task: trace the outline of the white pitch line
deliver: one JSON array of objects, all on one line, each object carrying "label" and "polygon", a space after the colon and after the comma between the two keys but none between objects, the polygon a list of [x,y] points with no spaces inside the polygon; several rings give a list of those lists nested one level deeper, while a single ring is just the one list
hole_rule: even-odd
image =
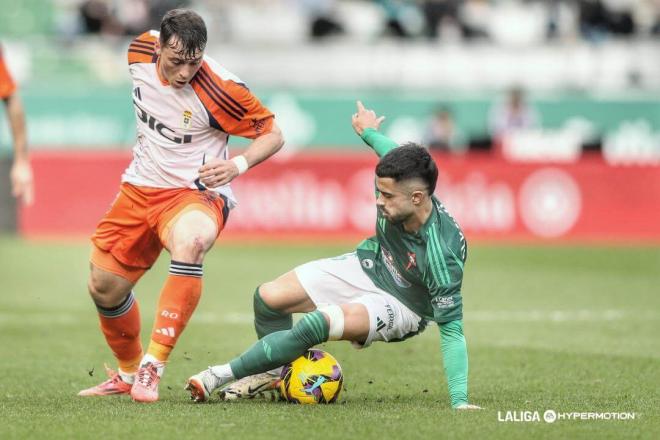
[{"label": "white pitch line", "polygon": [[[578,310],[474,310],[465,312],[464,321],[469,322],[527,322],[531,323],[566,322],[610,322],[631,319],[638,321],[649,321],[660,320],[660,312],[653,311],[625,310],[618,309],[596,310],[583,309]],[[37,326],[70,325],[79,324],[90,316],[84,312],[75,313],[61,312],[37,312],[12,314],[8,312],[0,312],[0,326]],[[253,324],[253,315],[249,313],[239,313],[235,312],[225,313],[201,312],[194,315],[190,323],[196,324],[211,325],[222,324],[226,325],[247,326]]]}]

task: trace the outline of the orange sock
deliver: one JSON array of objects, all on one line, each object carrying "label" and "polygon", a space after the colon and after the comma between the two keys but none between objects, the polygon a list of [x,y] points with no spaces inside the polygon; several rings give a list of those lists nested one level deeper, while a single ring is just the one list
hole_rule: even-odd
[{"label": "orange sock", "polygon": [[157,309],[156,317],[147,353],[162,362],[166,361],[194,311],[200,299],[202,290],[202,265],[172,261],[170,267],[170,273],[161,292]]},{"label": "orange sock", "polygon": [[140,316],[138,303],[132,292],[117,306],[110,308],[105,308],[97,305],[100,321],[100,327],[105,337],[107,342],[118,361],[119,367],[122,372],[131,374],[136,372],[143,354],[142,347],[140,340]]}]

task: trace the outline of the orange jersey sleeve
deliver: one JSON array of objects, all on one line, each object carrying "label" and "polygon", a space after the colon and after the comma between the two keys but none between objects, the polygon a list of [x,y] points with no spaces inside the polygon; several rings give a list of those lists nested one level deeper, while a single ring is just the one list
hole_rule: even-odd
[{"label": "orange jersey sleeve", "polygon": [[190,83],[212,118],[211,125],[229,134],[252,139],[258,137],[271,131],[274,115],[243,85],[230,80],[223,79],[214,72],[205,61],[198,72]]},{"label": "orange jersey sleeve", "polygon": [[152,35],[150,31],[148,31],[133,39],[128,48],[128,64],[130,65],[136,63],[151,63],[156,61],[155,44],[157,40],[156,36]]},{"label": "orange jersey sleeve", "polygon": [[5,99],[12,95],[16,90],[16,85],[13,79],[8,70],[3,57],[2,49],[0,46],[0,99]]}]

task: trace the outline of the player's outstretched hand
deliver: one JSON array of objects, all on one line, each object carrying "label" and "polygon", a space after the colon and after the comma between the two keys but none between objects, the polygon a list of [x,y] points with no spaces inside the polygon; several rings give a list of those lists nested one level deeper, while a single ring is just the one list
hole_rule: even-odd
[{"label": "player's outstretched hand", "polygon": [[380,125],[385,118],[385,116],[377,117],[374,111],[369,109],[365,108],[361,101],[357,100],[357,112],[353,114],[352,119],[352,125],[356,133],[361,136],[364,130],[368,128],[372,128],[378,130]]},{"label": "player's outstretched hand", "polygon": [[239,171],[237,166],[234,162],[230,160],[214,159],[203,165],[199,170],[199,175],[201,183],[205,185],[208,188],[215,188],[226,184],[232,181],[235,177],[239,175]]},{"label": "player's outstretched hand", "polygon": [[32,205],[34,201],[34,189],[32,169],[28,160],[26,159],[19,160],[15,160],[10,171],[10,176],[12,188],[12,193],[14,197],[21,199],[24,204],[28,206]]},{"label": "player's outstretched hand", "polygon": [[476,405],[466,403],[460,405],[455,408],[457,410],[481,410],[482,408]]}]

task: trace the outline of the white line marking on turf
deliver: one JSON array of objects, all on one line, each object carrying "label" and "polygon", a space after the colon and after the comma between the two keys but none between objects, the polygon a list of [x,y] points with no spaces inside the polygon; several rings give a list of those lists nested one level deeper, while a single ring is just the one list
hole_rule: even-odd
[{"label": "white line marking on turf", "polygon": [[[647,321],[660,320],[660,312],[656,311],[624,310],[619,309],[597,310],[584,309],[580,310],[482,310],[465,311],[465,322],[537,322],[541,323],[554,322],[604,322],[621,321],[627,319],[633,319],[637,321]],[[0,312],[0,326],[37,326],[68,325],[81,324],[87,320],[92,321],[91,314],[86,316],[81,312],[76,313],[58,312],[22,312],[15,313]],[[240,313],[234,312],[226,313],[201,312],[193,315],[191,322],[195,324],[201,324],[212,325],[219,324],[244,326],[253,324],[253,315],[249,313]]]},{"label": "white line marking on turf", "polygon": [[639,320],[655,320],[660,319],[660,313],[649,311],[636,311],[615,309],[605,310],[596,310],[585,309],[581,310],[527,310],[509,311],[505,310],[489,311],[474,311],[465,313],[465,321],[489,322],[504,321],[529,322],[571,322],[594,321],[617,321],[632,318]]}]

